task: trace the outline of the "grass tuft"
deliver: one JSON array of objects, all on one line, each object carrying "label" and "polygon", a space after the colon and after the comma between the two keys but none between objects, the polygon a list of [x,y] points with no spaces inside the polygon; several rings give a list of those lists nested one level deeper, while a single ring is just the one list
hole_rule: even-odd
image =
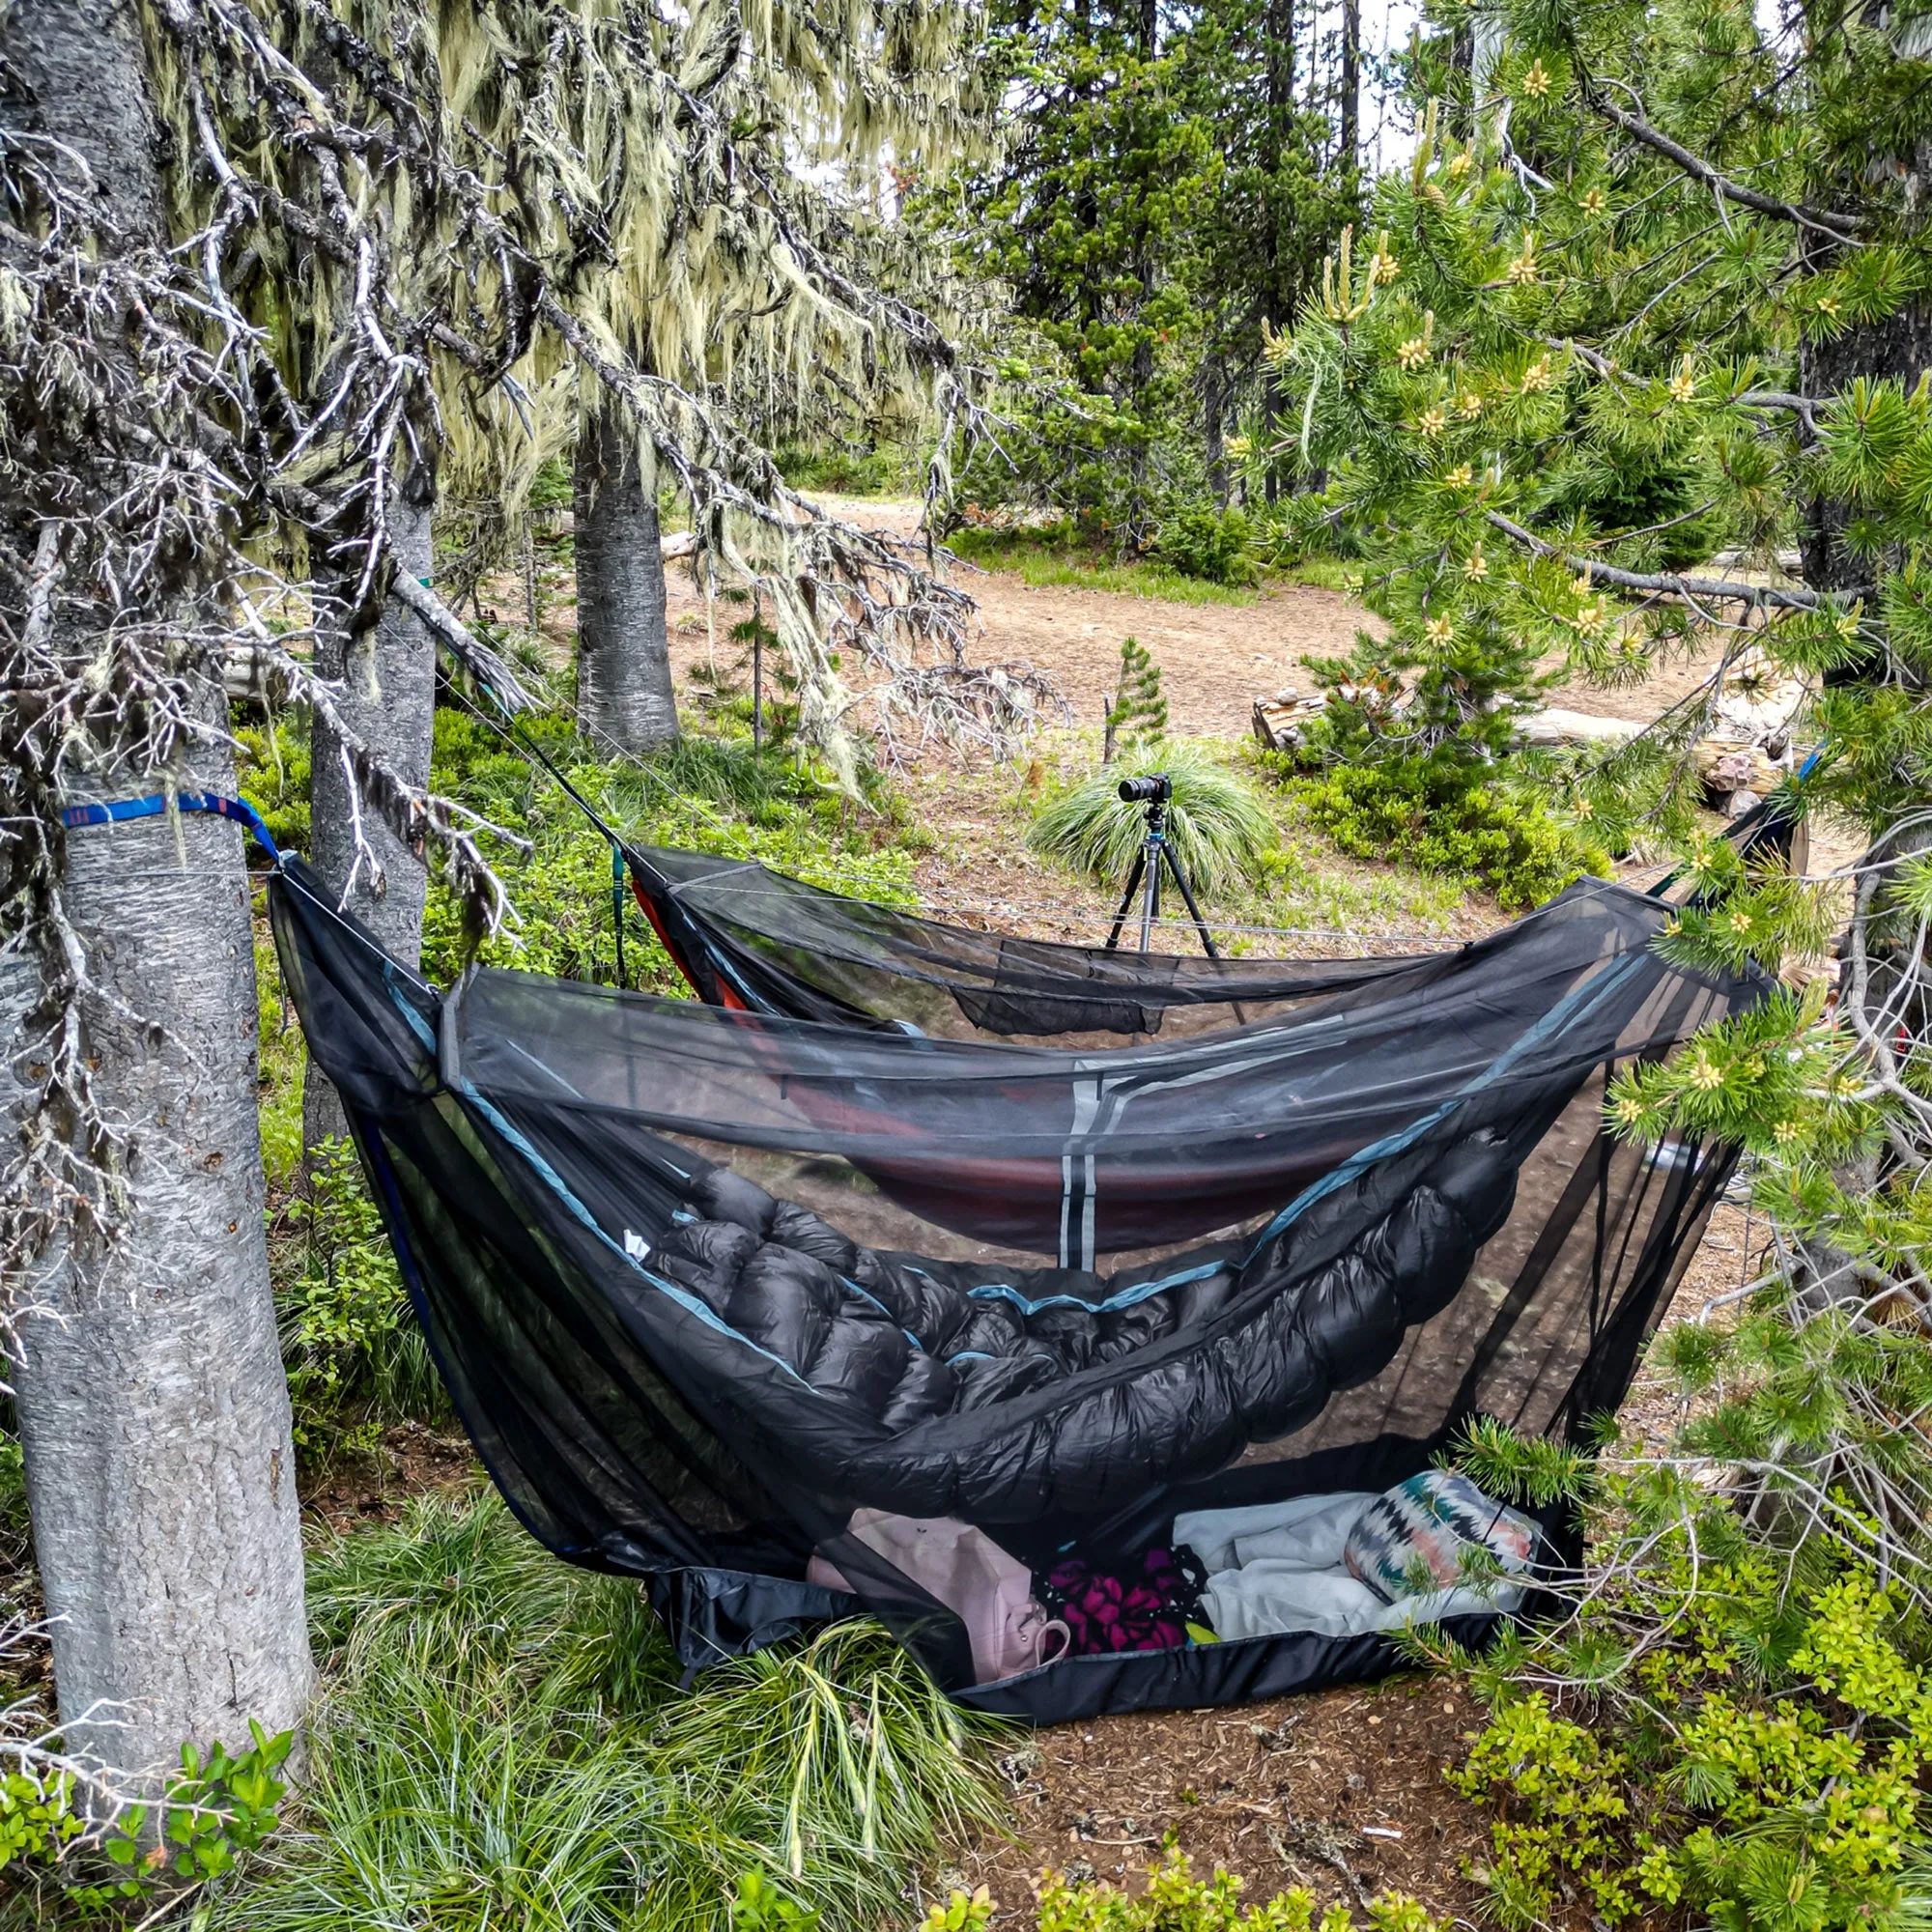
[{"label": "grass tuft", "polygon": [[312,1559],[309,1602],[327,1686],[311,1728],[309,1777],[291,1829],[208,1908],[208,1932],[333,1932],[341,1926],[436,1927],[438,1932],[686,1932],[726,1925],[739,1877],[753,1869],[834,1925],[916,1918],[920,1877],[944,1838],[999,1814],[975,1734],[882,1631],[860,1623],[705,1672],[690,1693],[636,1583],[572,1570],[538,1548],[492,1492],[417,1497],[398,1526],[333,1540]]},{"label": "grass tuft", "polygon": [[[1174,793],[1167,819],[1168,840],[1198,894],[1218,894],[1257,875],[1276,841],[1276,827],[1265,803],[1252,784],[1214,757],[1191,746],[1171,742],[1142,745],[1049,801],[1035,817],[1026,836],[1031,849],[1059,858],[1107,883],[1123,882],[1145,837],[1145,808],[1121,802],[1117,788],[1123,778],[1164,771],[1173,780]],[[1179,899],[1169,881],[1163,888],[1163,902]]]}]

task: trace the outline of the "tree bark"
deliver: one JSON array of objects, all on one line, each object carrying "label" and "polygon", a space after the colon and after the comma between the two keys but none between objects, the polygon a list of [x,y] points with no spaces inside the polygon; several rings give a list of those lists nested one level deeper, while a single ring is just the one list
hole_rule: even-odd
[{"label": "tree bark", "polygon": [[[1909,391],[1932,362],[1932,305],[1915,305],[1878,322],[1854,324],[1829,341],[1803,344],[1799,357],[1801,393],[1823,402],[1848,387],[1859,377],[1900,380]],[[1817,496],[1804,504],[1800,545],[1804,580],[1807,587],[1819,590],[1840,589],[1870,580],[1870,563],[1848,554],[1842,541],[1849,512],[1843,501]],[[1857,681],[1871,674],[1870,667],[1837,668],[1827,683]]]},{"label": "tree bark", "polygon": [[1361,11],[1360,0],[1343,0],[1341,57],[1339,129],[1341,164],[1352,176],[1360,171],[1360,94]]},{"label": "tree bark", "polygon": [[[71,833],[63,896],[98,989],[86,1011],[97,1097],[134,1131],[116,1242],[44,1257],[14,1373],[37,1559],[49,1614],[61,1716],[71,1744],[132,1774],[176,1762],[184,1741],[245,1746],[250,1716],[273,1732],[298,1726],[312,1683],[288,1397],[278,1350],[265,1240],[256,1082],[257,1015],[249,897],[240,828],[199,815]],[[104,215],[129,237],[166,242],[157,137],[138,20],[128,0],[15,0],[0,30],[9,81],[0,118],[69,143],[93,168]],[[130,767],[105,747],[87,773],[91,796],[112,800],[173,785],[233,793],[232,758],[218,742],[165,773]],[[0,1031],[10,1081],[42,983],[31,955],[13,952],[0,972]],[[210,723],[226,720],[219,677],[201,677],[200,694]]]},{"label": "tree bark", "polygon": [[655,491],[642,482],[635,439],[609,409],[600,411],[582,432],[576,460],[574,518],[579,647],[577,702],[581,729],[629,753],[641,753],[675,740],[679,727],[668,648],[665,577]]},{"label": "tree bark", "polygon": [[1225,454],[1224,418],[1227,386],[1222,359],[1218,354],[1210,353],[1204,358],[1203,386],[1206,477],[1209,491],[1219,508],[1225,512],[1229,503],[1229,485]]},{"label": "tree bark", "polygon": [[[418,619],[393,598],[385,599],[377,620],[358,629],[346,600],[318,596],[315,657],[318,674],[339,683],[338,707],[347,727],[411,784],[427,785],[433,750],[436,650],[434,639]],[[311,734],[309,861],[350,912],[368,925],[391,954],[413,968],[419,963],[427,877],[422,858],[355,802],[341,740],[319,717]],[[419,468],[405,477],[391,494],[386,515],[397,569],[427,582],[432,573],[433,479]],[[329,1138],[347,1138],[348,1122],[330,1082],[311,1064],[304,1082],[303,1135],[306,1154]],[[314,574],[326,583],[330,576],[326,566]]]},{"label": "tree bark", "polygon": [[[1293,296],[1284,286],[1283,264],[1290,252],[1291,238],[1287,231],[1290,198],[1284,191],[1282,176],[1295,116],[1296,46],[1295,0],[1264,0],[1262,20],[1266,99],[1263,160],[1269,201],[1265,252],[1267,270],[1262,298],[1262,317],[1267,328],[1277,331],[1293,321]],[[1285,413],[1283,382],[1279,371],[1269,363],[1263,374],[1262,413],[1265,442],[1272,450]],[[1271,457],[1264,472],[1264,498],[1273,504],[1280,493],[1279,464]]]}]

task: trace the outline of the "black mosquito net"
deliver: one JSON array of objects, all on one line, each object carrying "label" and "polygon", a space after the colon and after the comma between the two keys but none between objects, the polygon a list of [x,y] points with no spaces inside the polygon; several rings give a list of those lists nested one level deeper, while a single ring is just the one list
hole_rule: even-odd
[{"label": "black mosquito net", "polygon": [[[1458,1426],[1478,1415],[1563,1435],[1615,1405],[1729,1165],[1725,1151],[1676,1143],[1639,1151],[1602,1131],[1609,1073],[1759,997],[1764,982],[1673,969],[1650,947],[1670,908],[1593,881],[1514,926],[1445,957],[1238,966],[1290,1009],[1240,1027],[1087,1051],[817,1022],[486,970],[440,993],[392,962],[289,861],[270,890],[278,948],[314,1058],[341,1091],[417,1310],[461,1414],[494,1478],[527,1528],[560,1557],[640,1576],[693,1666],[863,1605],[885,1618],[962,1701],[1044,1720],[1140,1705],[1226,1701],[1389,1668],[1388,1618],[1332,1606],[1356,1586],[1302,1536],[1287,1582],[1239,1538],[1288,1535],[1423,1468]],[[1004,1649],[984,1626],[1014,1594],[1051,1634]],[[1474,1635],[1499,1607],[1452,1591],[1433,1612]],[[904,1554],[910,1532],[948,1543],[949,1560]]]},{"label": "black mosquito net", "polygon": [[1383,984],[1392,966],[1415,984],[1453,967],[1455,952],[1389,958],[1212,958],[1197,953],[1139,953],[985,933],[815,888],[759,865],[668,848],[624,846],[634,892],[677,966],[700,997],[715,1005],[848,1025],[885,1027],[950,1038],[1020,1037],[1105,1047],[1158,1034],[1163,1040],[1281,1017],[1311,999],[1369,983]]}]

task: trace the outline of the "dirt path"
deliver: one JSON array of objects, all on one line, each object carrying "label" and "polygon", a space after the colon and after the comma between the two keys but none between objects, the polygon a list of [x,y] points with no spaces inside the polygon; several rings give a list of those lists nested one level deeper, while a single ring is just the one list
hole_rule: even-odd
[{"label": "dirt path", "polygon": [[[1244,604],[1191,604],[1076,587],[1029,587],[1018,575],[960,565],[953,579],[980,603],[971,653],[980,662],[1028,664],[1053,678],[1078,725],[1096,726],[1117,674],[1122,639],[1133,634],[1162,666],[1172,729],[1179,735],[1246,736],[1255,696],[1306,675],[1296,664],[1300,654],[1344,652],[1364,614],[1337,592],[1302,585],[1270,590]],[[673,569],[670,590],[674,667],[682,677],[707,655],[704,605],[685,571]],[[826,505],[864,526],[909,534],[917,527],[921,506],[906,499],[824,498]]]}]

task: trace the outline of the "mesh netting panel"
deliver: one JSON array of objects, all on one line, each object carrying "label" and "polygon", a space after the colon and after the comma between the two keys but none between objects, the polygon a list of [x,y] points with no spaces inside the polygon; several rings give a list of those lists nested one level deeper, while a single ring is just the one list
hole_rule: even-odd
[{"label": "mesh netting panel", "polygon": [[626,849],[637,895],[693,987],[708,1002],[805,1019],[905,1029],[944,1038],[1016,1037],[1106,1048],[1155,1035],[1171,1039],[1288,1016],[1311,1001],[1356,987],[1420,986],[1455,966],[1456,951],[1395,957],[1290,960],[1209,958],[1189,953],[1142,954],[984,933],[826,892],[749,863],[647,846]]}]

